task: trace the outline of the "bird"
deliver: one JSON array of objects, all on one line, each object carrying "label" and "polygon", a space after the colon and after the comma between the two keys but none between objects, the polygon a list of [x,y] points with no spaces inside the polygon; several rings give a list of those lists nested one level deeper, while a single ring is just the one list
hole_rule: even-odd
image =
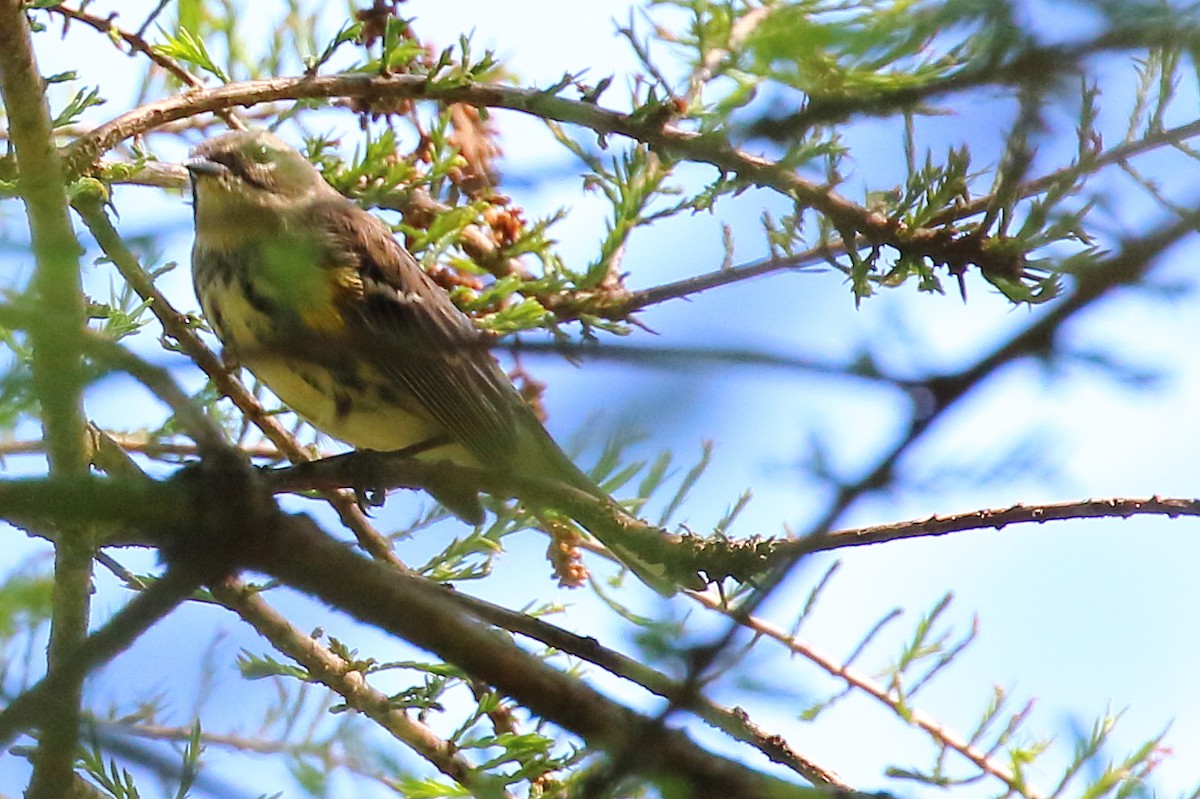
[{"label": "bird", "polygon": [[[612,499],[559,448],[488,350],[486,337],[396,239],[388,225],[337,191],[301,153],[267,130],[222,133],[198,144],[185,164],[191,179],[195,233],[192,255],[193,286],[202,311],[230,363],[245,367],[296,413],[322,432],[360,450],[401,451],[414,457],[560,481],[605,503]],[[643,582],[665,596],[679,587],[666,565],[643,555],[621,533],[596,523],[588,530]],[[434,491],[434,497],[463,520],[477,523],[483,519],[478,496]]]}]

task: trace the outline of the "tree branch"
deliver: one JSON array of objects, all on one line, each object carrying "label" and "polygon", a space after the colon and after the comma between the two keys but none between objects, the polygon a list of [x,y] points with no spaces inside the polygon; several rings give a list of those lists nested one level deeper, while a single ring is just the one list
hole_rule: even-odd
[{"label": "tree branch", "polygon": [[[126,43],[132,52],[137,52],[174,77],[190,89],[200,89],[204,87],[204,82],[185,68],[175,59],[158,52],[144,39],[141,31],[133,32],[125,31],[115,24],[116,11],[106,18],[97,17],[80,9],[74,9],[60,4],[43,7],[46,11],[60,14],[64,17],[63,26],[64,36],[70,20],[76,20],[108,36],[114,35]],[[246,127],[235,114],[226,110],[215,112],[233,129],[243,129]]]},{"label": "tree branch", "polygon": [[816,785],[833,787],[846,791],[854,790],[835,773],[795,750],[781,735],[768,733],[750,719],[748,714],[740,708],[727,708],[693,691],[689,691],[677,681],[643,663],[600,644],[595,638],[579,635],[551,624],[539,618],[507,609],[458,591],[447,591],[447,599],[461,606],[481,620],[540,642],[557,650],[597,665],[609,673],[630,681],[659,696],[675,701],[715,728],[735,739],[754,747],[771,760],[794,771]]},{"label": "tree branch", "polygon": [[923,730],[945,747],[958,753],[978,767],[980,771],[1004,782],[1009,790],[1028,799],[1040,799],[1040,794],[1031,790],[1009,767],[995,759],[968,740],[926,714],[907,706],[901,698],[870,677],[825,655],[796,636],[790,634],[771,622],[736,610],[731,610],[715,597],[707,594],[694,594],[693,598],[703,606],[727,615],[737,625],[777,641],[792,651],[801,655],[831,675],[882,703],[903,719]]},{"label": "tree branch", "polygon": [[90,170],[101,154],[129,136],[202,112],[213,112],[236,106],[292,99],[351,97],[369,104],[393,102],[398,99],[426,99],[513,110],[546,119],[580,125],[603,135],[617,134],[642,142],[658,154],[710,165],[754,185],[770,187],[826,215],[836,229],[856,231],[871,245],[889,245],[908,257],[923,258],[956,266],[974,264],[987,271],[1017,279],[1022,272],[1020,263],[999,250],[986,252],[977,236],[929,228],[912,228],[849,201],[834,191],[800,177],[792,169],[744,152],[719,137],[687,131],[664,123],[654,115],[611,111],[585,101],[571,100],[550,92],[492,84],[478,84],[409,75],[393,75],[384,77],[348,76],[321,76],[305,78],[277,78],[228,84],[150,103],[113,119],[70,145],[66,158],[73,172]]},{"label": "tree branch", "polygon": [[475,795],[495,796],[499,799],[512,799],[511,794],[496,781],[475,770],[469,761],[458,754],[453,744],[439,737],[426,725],[409,717],[403,710],[397,708],[388,696],[368,685],[363,673],[311,637],[296,629],[255,591],[249,589],[237,579],[231,578],[211,587],[213,595],[222,605],[235,612],[280,651],[304,667],[310,679],[321,683],[342,697],[348,705],[370,718],[394,737],[412,749],[447,776]]},{"label": "tree branch", "polygon": [[[982,529],[999,530],[1012,524],[1035,523],[1041,524],[1049,521],[1092,518],[1129,518],[1135,516],[1155,515],[1176,518],[1184,516],[1200,516],[1200,500],[1154,496],[1145,499],[1129,498],[1105,498],[1036,505],[1019,504],[1000,509],[988,509],[944,516],[932,516],[925,519],[840,530],[829,533],[814,547],[806,547],[807,552],[825,551],[913,538],[940,536],[958,532]],[[805,538],[795,542],[803,546]],[[787,549],[787,543],[780,545],[781,549]]]},{"label": "tree branch", "polygon": [[[19,732],[35,727],[42,728],[44,741],[48,723],[61,723],[55,717],[63,712],[59,706],[67,703],[78,709],[71,696],[71,687],[80,683],[91,671],[114,658],[130,646],[142,634],[200,587],[202,578],[185,570],[168,570],[166,575],[127,604],[103,627],[80,642],[69,654],[54,665],[43,679],[17,696],[0,714],[0,746],[6,746]],[[71,768],[66,773],[68,781],[72,778],[75,752],[72,748]],[[65,789],[59,796],[66,796],[70,793]]]},{"label": "tree branch", "polygon": [[682,733],[662,728],[655,722],[609,700],[569,674],[561,673],[520,649],[503,636],[472,621],[442,595],[442,589],[360,557],[324,536],[306,518],[290,517],[261,534],[248,554],[248,567],[263,571],[366,622],[391,632],[453,664],[518,701],[534,713],[583,738],[588,744],[609,752],[647,778],[683,779],[697,797],[739,796],[754,797],[808,796],[800,790],[699,748]]},{"label": "tree branch", "polygon": [[[79,272],[79,247],[68,216],[63,167],[54,143],[43,80],[37,68],[28,21],[22,0],[0,0],[0,88],[19,173],[18,186],[26,209],[36,267],[32,281],[39,309],[58,323],[37,325],[31,329],[33,385],[42,409],[41,417],[51,471],[61,474],[79,474],[86,470],[82,406],[83,368],[76,341],[86,322]],[[91,585],[91,548],[87,528],[60,529],[55,546],[53,608],[47,657],[47,671],[70,674],[71,657],[87,634]],[[53,799],[67,794],[73,784],[82,698],[82,673],[62,678],[56,687],[56,702],[41,716],[42,735],[27,796],[31,799]]]}]

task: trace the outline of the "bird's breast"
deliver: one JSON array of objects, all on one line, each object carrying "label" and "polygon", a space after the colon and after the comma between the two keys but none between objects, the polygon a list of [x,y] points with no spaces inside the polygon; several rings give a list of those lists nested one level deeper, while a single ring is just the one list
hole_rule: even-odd
[{"label": "bird's breast", "polygon": [[[209,252],[198,248],[193,252],[193,275],[197,297],[212,328],[235,361],[245,367],[291,409],[322,432],[355,447],[384,451],[402,449],[444,436],[444,430],[394,380],[379,372],[366,358],[355,357],[374,342],[354,340],[353,334],[346,334],[342,318],[331,296],[320,297],[319,285],[309,283],[310,294],[299,293],[278,283],[287,277],[287,270],[262,266],[266,261],[248,253]],[[474,464],[475,460],[461,444],[431,449],[424,457]]]}]

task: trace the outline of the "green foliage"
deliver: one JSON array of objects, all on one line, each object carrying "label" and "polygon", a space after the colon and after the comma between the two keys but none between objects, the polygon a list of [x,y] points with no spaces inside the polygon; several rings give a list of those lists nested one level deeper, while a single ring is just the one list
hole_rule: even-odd
[{"label": "green foliage", "polygon": [[213,58],[204,39],[199,37],[186,27],[180,27],[176,35],[164,34],[165,43],[156,45],[154,49],[157,53],[195,65],[217,77],[222,83],[230,82],[230,76]]},{"label": "green foliage", "polygon": [[19,571],[8,576],[0,585],[0,640],[7,640],[19,632],[35,629],[50,619],[52,611],[52,593],[53,583],[48,575]]},{"label": "green foliage", "polygon": [[133,778],[129,771],[119,767],[115,759],[106,759],[103,751],[98,743],[93,742],[90,748],[83,751],[79,759],[79,765],[97,786],[113,799],[140,799],[141,795],[138,791]]},{"label": "green foliage", "polygon": [[239,656],[237,663],[239,671],[245,679],[255,680],[279,677],[291,677],[299,679],[305,679],[307,675],[304,669],[291,665],[282,663],[270,655],[258,656],[244,650]]},{"label": "green foliage", "polygon": [[411,160],[397,157],[399,145],[395,131],[389,128],[382,130],[378,136],[368,136],[349,162],[344,161],[333,151],[334,141],[321,137],[312,137],[307,140],[308,153],[311,159],[320,166],[326,179],[343,193],[356,196],[368,207],[380,205],[395,192],[401,189],[411,190],[417,181],[434,179],[422,175]]},{"label": "green foliage", "polygon": [[[463,787],[451,782],[434,778],[417,778],[413,777],[396,781],[396,788],[399,794],[410,799],[454,799],[458,797],[470,797],[475,794]],[[496,795],[503,789],[498,787]]]},{"label": "green foliage", "polygon": [[179,785],[174,795],[174,799],[186,799],[199,773],[200,767],[200,760],[205,748],[203,743],[201,725],[197,720],[192,726],[192,730],[184,749]]},{"label": "green foliage", "polygon": [[[881,6],[874,2],[848,5],[843,3],[786,5],[773,10],[746,41],[743,53],[752,71],[815,96],[844,95],[852,96],[882,88],[893,89],[924,85],[947,74],[956,65],[952,57],[930,54],[932,37],[964,22],[952,7],[965,4],[931,4],[916,2],[896,2]],[[921,13],[919,6],[925,6],[930,12]]]},{"label": "green foliage", "polygon": [[[79,89],[56,114],[51,121],[51,126],[55,128],[65,127],[77,123],[82,114],[90,108],[96,107],[104,104],[106,100],[100,96],[100,87],[89,87]],[[72,82],[78,79],[75,72],[66,72],[45,79],[47,84]]]},{"label": "green foliage", "polygon": [[35,416],[38,407],[36,394],[33,389],[30,365],[32,354],[26,335],[21,332],[0,328],[0,342],[3,342],[7,357],[4,370],[0,375],[0,425],[10,429],[20,420],[28,416]]},{"label": "green foliage", "polygon": [[311,55],[304,58],[305,70],[307,74],[315,74],[323,66],[328,63],[343,45],[356,41],[361,34],[361,24],[347,22],[322,49],[320,55]]}]

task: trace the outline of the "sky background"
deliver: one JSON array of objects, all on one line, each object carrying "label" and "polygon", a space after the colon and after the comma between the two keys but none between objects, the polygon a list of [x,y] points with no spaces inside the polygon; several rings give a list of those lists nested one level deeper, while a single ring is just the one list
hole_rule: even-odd
[{"label": "sky background", "polygon": [[[978,640],[914,704],[961,733],[969,731],[997,685],[1036,705],[1026,730],[1060,750],[1033,774],[1052,780],[1076,736],[1107,710],[1124,713],[1114,739],[1114,759],[1171,725],[1155,786],[1167,797],[1200,785],[1200,655],[1193,632],[1200,607],[1193,566],[1200,558],[1196,521],[1141,518],[1026,526],[840,552],[841,568],[801,635],[835,658],[845,657],[875,621],[895,607],[904,611],[859,664],[869,672],[891,660],[917,619],[949,591],[955,599],[946,617],[960,633],[978,619]],[[988,508],[1098,497],[1196,495],[1200,324],[1194,293],[1170,299],[1122,290],[1064,331],[1072,346],[1159,373],[1152,390],[1138,389],[1080,362],[1054,371],[1025,361],[1004,370],[947,415],[906,457],[902,487],[858,502],[841,521],[847,527]],[[715,458],[680,520],[703,532],[750,486],[755,497],[733,531],[745,535],[805,530],[830,497],[800,469],[818,441],[841,477],[856,477],[901,431],[908,400],[901,392],[860,380],[705,361],[644,365],[592,358],[577,367],[545,356],[525,362],[548,385],[549,428],[562,443],[587,429],[583,465],[611,431],[637,431],[645,458],[669,449],[687,466],[707,439],[715,443]],[[961,367],[1040,312],[1008,303],[979,279],[968,279],[969,300],[889,290],[855,308],[849,289],[836,272],[782,273],[647,310],[640,319],[658,334],[634,333],[634,343],[741,348],[837,360],[869,346],[887,367],[913,376]],[[629,21],[631,4],[612,1],[570,5],[548,2],[412,2],[403,7],[421,38],[446,46],[471,29],[475,48],[493,47],[521,84],[545,86],[585,68],[589,82],[617,74],[608,104],[619,107],[624,76],[638,66],[615,24]],[[927,742],[869,699],[853,696],[809,726],[795,722],[800,710],[838,687],[805,662],[767,645],[742,673],[771,691],[757,695],[730,681],[717,685],[716,699],[748,706],[754,719],[860,789],[929,796],[933,791],[885,779],[887,765],[926,765],[930,758]],[[172,723],[188,724],[194,693],[211,679],[210,700],[227,729],[251,732],[263,702],[262,684],[242,682],[233,665],[239,650],[267,651],[251,631],[220,610],[189,606],[162,623],[89,685],[93,696],[129,709],[141,698],[160,693]],[[585,264],[602,234],[606,206],[582,189],[581,170],[532,119],[496,112],[504,150],[504,190],[532,219],[569,209],[553,232],[568,263]],[[634,289],[714,269],[722,262],[721,224],[734,229],[738,264],[767,255],[757,221],[765,208],[780,216],[788,210],[777,197],[751,191],[710,214],[674,220],[633,234],[625,263]],[[515,608],[551,594],[570,607],[555,621],[630,652],[637,651],[620,621],[584,591],[554,593],[543,558],[544,540],[532,533],[510,539],[495,579],[468,588]],[[182,264],[159,284],[179,307],[195,309],[187,269],[191,215],[184,196],[124,187],[117,189],[121,231],[155,237],[162,260]],[[103,80],[109,103],[89,115],[96,122],[123,112],[132,99],[137,67],[93,32],[76,25],[65,43],[38,37],[44,75],[62,70],[86,47],[92,80]],[[971,141],[978,165],[994,162],[1012,106],[1001,97],[983,97],[920,125],[921,144],[939,152],[952,142]],[[903,181],[898,120],[858,123],[846,133],[855,163],[843,193],[857,202],[867,184],[880,189]],[[277,601],[302,630],[320,626],[378,658],[410,658],[410,649],[290,595]],[[1105,176],[1106,207],[1098,212],[1114,238],[1164,216],[1140,191]],[[129,425],[130,413],[162,413],[133,385],[112,379],[91,391],[87,409],[101,424]],[[1118,141],[1133,83],[1128,58],[1102,63],[1106,124]],[[766,609],[786,626],[834,557],[821,556],[797,571]],[[1178,156],[1156,155],[1138,162],[1183,203],[1197,166]],[[1174,248],[1152,276],[1155,283],[1194,286],[1196,245],[1190,240]],[[0,563],[14,569],[47,565],[48,550],[9,529]],[[1051,119],[1040,150],[1047,163],[1074,145],[1069,108]],[[19,795],[27,772],[20,758],[0,754],[0,794]],[[1050,31],[1078,21],[1077,12],[1029,4],[1027,17]],[[127,600],[108,575],[98,571],[97,620]],[[422,500],[404,493],[392,497],[379,522],[400,524]],[[295,788],[259,759],[251,794]],[[401,545],[401,558],[419,564],[438,542],[421,537]],[[652,710],[654,701],[617,682],[602,685],[631,704]],[[191,388],[202,383],[182,359],[155,356]],[[646,591],[643,610],[680,616],[690,611],[686,599],[664,607]],[[213,773],[238,782],[247,762],[213,759]],[[329,119],[352,149],[358,121],[345,113]],[[107,297],[108,267],[89,267],[88,289]],[[0,254],[2,272],[18,282],[26,258]],[[140,20],[146,3],[123,4],[120,21]],[[135,553],[122,560],[134,568],[152,568],[153,560]],[[994,796],[1000,784],[987,780],[966,792]],[[721,628],[696,617],[697,641]],[[1188,84],[1181,107],[1195,109],[1194,87]],[[684,179],[711,180],[712,174],[694,169]],[[951,755],[951,774],[970,773]]]}]

